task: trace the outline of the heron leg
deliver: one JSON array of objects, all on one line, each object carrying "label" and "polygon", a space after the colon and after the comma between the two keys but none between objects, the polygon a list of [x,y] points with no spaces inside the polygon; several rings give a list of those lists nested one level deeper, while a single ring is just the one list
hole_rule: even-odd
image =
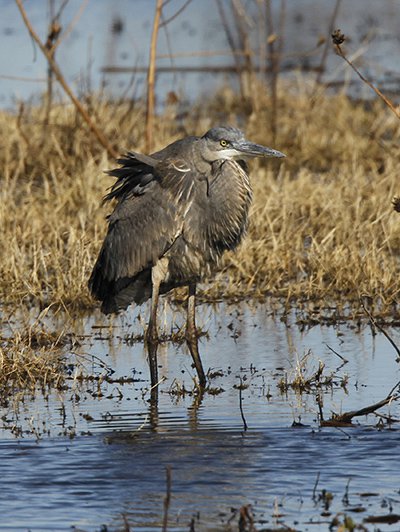
[{"label": "heron leg", "polygon": [[158,381],[157,349],[159,341],[158,335],[157,314],[159,294],[159,283],[157,284],[153,283],[152,289],[151,310],[149,324],[145,336],[145,341],[147,346],[149,359],[151,386],[155,386]]},{"label": "heron leg", "polygon": [[158,375],[157,352],[159,342],[158,329],[157,316],[159,295],[160,285],[165,276],[168,263],[166,260],[162,259],[152,268],[152,293],[150,318],[147,330],[145,336],[145,340],[148,350],[150,371],[151,385],[153,388],[158,382]]},{"label": "heron leg", "polygon": [[199,384],[202,389],[206,386],[206,378],[199,353],[198,346],[198,339],[195,321],[195,307],[196,285],[197,284],[193,283],[189,285],[187,313],[186,340],[198,375],[199,380]]}]

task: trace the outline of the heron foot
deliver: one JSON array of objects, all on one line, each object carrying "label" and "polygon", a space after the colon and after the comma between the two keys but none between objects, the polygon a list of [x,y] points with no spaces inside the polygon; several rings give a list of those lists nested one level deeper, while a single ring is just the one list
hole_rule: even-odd
[{"label": "heron foot", "polygon": [[158,371],[157,352],[159,343],[159,339],[157,329],[150,326],[147,330],[145,334],[145,344],[148,352],[148,356],[150,372],[151,383],[152,389],[155,389],[158,382]]},{"label": "heron foot", "polygon": [[190,351],[194,365],[196,369],[199,381],[199,385],[201,389],[205,388],[207,383],[206,376],[203,367],[198,348],[198,337],[196,329],[191,329],[186,331],[186,341]]}]

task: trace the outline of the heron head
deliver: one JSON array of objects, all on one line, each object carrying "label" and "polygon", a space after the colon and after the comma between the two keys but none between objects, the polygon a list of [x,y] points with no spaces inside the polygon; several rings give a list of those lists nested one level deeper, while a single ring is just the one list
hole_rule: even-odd
[{"label": "heron head", "polygon": [[203,156],[207,161],[212,162],[219,160],[239,160],[248,157],[274,157],[281,158],[286,156],[282,153],[273,149],[248,141],[240,130],[232,127],[223,126],[210,129],[202,138],[204,142],[203,147]]}]

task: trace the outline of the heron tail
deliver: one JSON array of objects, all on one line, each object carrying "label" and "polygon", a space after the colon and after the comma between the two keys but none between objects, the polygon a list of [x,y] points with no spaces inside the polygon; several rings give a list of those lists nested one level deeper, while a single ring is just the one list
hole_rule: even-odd
[{"label": "heron tail", "polygon": [[125,310],[133,302],[139,305],[148,300],[152,296],[151,269],[144,270],[134,277],[128,277],[120,278],[115,281],[104,278],[100,265],[96,263],[88,283],[89,289],[94,298],[102,302],[101,311],[105,314],[117,313],[122,310]]}]

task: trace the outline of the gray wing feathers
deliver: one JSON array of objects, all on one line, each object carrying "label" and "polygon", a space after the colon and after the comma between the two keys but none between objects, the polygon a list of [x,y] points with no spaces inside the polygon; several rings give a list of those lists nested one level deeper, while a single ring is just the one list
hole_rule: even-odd
[{"label": "gray wing feathers", "polygon": [[104,201],[109,201],[113,199],[121,201],[128,197],[133,196],[141,195],[160,180],[159,176],[154,171],[158,161],[152,157],[135,153],[136,152],[128,152],[124,157],[116,160],[121,166],[106,173],[117,178],[109,193],[105,196]]},{"label": "gray wing feathers", "polygon": [[108,271],[105,272],[108,279],[134,275],[145,268],[150,267],[162,256],[167,248],[172,244],[178,230],[178,224],[174,211],[170,204],[170,199],[162,196],[169,196],[159,189],[157,196],[150,194],[130,198],[118,205],[109,220],[109,231],[105,240],[103,250],[107,257]]},{"label": "gray wing feathers", "polygon": [[150,269],[171,245],[179,233],[178,223],[170,199],[167,194],[160,190],[156,197],[151,194],[128,198],[118,205],[109,219],[109,229],[90,280],[89,285],[94,296],[101,300],[117,293],[131,283],[138,274],[146,269]]},{"label": "gray wing feathers", "polygon": [[[190,171],[186,173],[179,169],[180,160],[172,156],[176,147],[171,146],[149,157],[131,152],[117,162],[123,165],[108,173],[118,178],[104,200],[117,199],[117,204],[114,211],[109,218],[108,232],[89,281],[89,288],[94,297],[103,302],[102,310],[106,312],[114,312],[122,308],[126,308],[132,300],[140,304],[151,296],[151,269],[181,235],[186,214],[190,204],[195,176]],[[170,152],[172,159],[160,160]]]}]

